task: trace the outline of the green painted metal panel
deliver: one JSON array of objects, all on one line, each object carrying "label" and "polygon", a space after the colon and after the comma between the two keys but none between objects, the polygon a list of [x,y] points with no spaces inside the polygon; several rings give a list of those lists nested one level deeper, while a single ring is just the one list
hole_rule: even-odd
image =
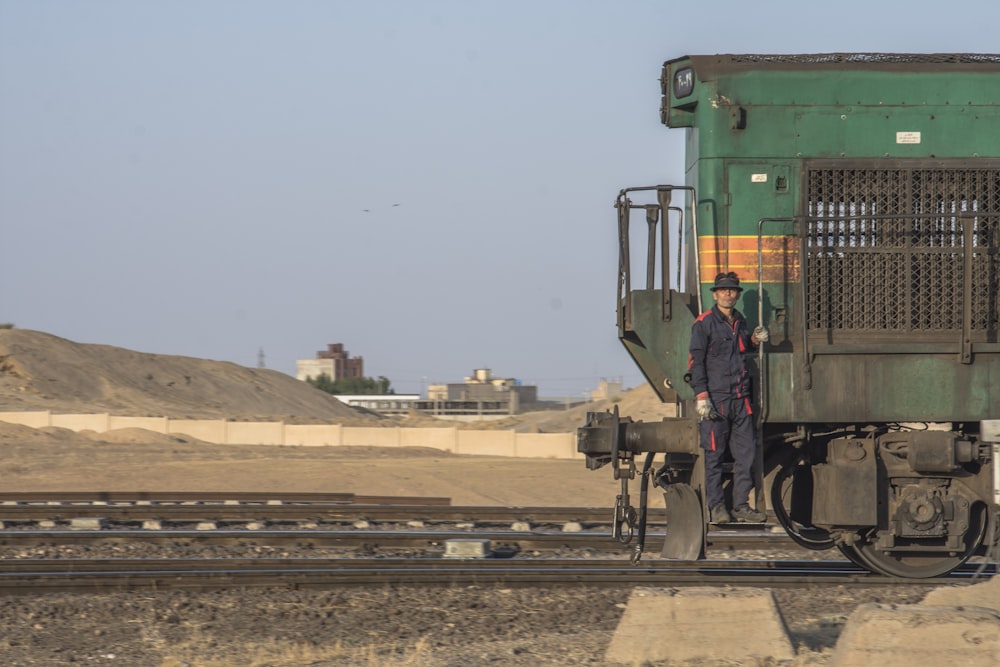
[{"label": "green painted metal panel", "polygon": [[791,353],[765,353],[764,371],[768,420],[772,422],[943,421],[975,421],[1000,418],[1000,360],[994,354],[971,365],[959,364],[955,355],[820,355],[813,361],[812,388],[805,389],[802,382],[801,359]]},{"label": "green painted metal panel", "polygon": [[[693,65],[696,73],[692,94],[680,100],[669,93],[669,69],[664,110],[669,125],[686,127],[686,183],[696,189],[699,236],[756,236],[759,218],[793,216],[804,212],[803,172],[809,160],[843,161],[850,168],[883,169],[885,165],[949,163],[975,169],[976,160],[1000,156],[1000,60],[985,64],[929,59],[880,64],[749,64],[734,65],[724,56],[674,60],[673,69]],[[805,422],[910,421],[971,421],[1000,418],[1000,355],[995,344],[980,346],[969,364],[961,364],[953,342],[892,354],[892,343],[868,344],[867,352],[810,349],[811,373],[807,381],[803,356],[798,281],[764,282],[764,319],[772,333],[762,371],[767,390],[764,398],[769,421]],[[683,378],[694,312],[662,321],[659,291],[633,294],[633,333],[626,346],[652,383],[668,377],[682,399],[692,398]],[[737,305],[753,326],[757,319],[757,289],[753,280]],[[705,309],[713,303],[707,281],[698,288]],[[791,225],[774,224],[765,234],[791,233]],[[776,189],[778,175],[784,177],[784,189]],[[767,173],[765,183],[753,176]],[[697,260],[690,254],[688,267]]]},{"label": "green painted metal panel", "polygon": [[635,360],[654,389],[664,398],[665,379],[681,400],[693,399],[693,393],[682,378],[686,372],[691,329],[696,316],[694,308],[684,304],[684,295],[675,295],[670,319],[665,322],[662,316],[662,290],[642,290],[632,292],[632,328],[635,335],[633,340],[624,340],[626,348]]}]

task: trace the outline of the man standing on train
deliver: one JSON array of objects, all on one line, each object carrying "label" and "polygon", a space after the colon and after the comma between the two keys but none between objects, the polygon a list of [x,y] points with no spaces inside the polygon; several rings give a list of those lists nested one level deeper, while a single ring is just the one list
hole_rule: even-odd
[{"label": "man standing on train", "polygon": [[[769,339],[769,331],[760,325],[749,335],[745,318],[734,306],[742,290],[737,273],[718,273],[711,289],[715,305],[698,317],[692,326],[688,368],[696,398],[696,410],[700,418],[700,442],[704,452],[706,497],[711,523],[744,522],[764,522],[767,515],[750,507],[748,501],[753,484],[753,467],[756,455],[756,435],[752,417],[751,382],[744,356]],[[733,508],[732,515],[726,505],[722,479],[724,458],[728,449],[733,459]]]}]

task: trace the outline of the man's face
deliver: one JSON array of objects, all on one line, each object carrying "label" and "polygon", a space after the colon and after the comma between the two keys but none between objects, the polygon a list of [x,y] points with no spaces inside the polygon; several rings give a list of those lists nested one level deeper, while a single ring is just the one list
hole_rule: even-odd
[{"label": "man's face", "polygon": [[722,308],[733,308],[738,298],[739,292],[737,289],[731,288],[721,288],[712,292],[714,301]]}]

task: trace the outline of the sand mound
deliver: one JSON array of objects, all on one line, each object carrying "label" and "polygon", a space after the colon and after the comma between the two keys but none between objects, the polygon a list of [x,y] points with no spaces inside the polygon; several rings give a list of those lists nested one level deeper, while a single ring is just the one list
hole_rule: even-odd
[{"label": "sand mound", "polygon": [[[641,386],[605,400],[569,408],[524,413],[501,421],[473,423],[446,421],[415,413],[404,419],[382,417],[369,411],[351,409],[332,396],[278,371],[243,367],[233,363],[178,356],[142,353],[113,346],[77,343],[42,332],[20,329],[0,330],[0,411],[51,411],[57,413],[108,413],[119,416],[166,417],[177,419],[226,419],[236,421],[283,421],[287,423],[334,423],[350,426],[456,427],[545,433],[572,432],[586,422],[586,412],[612,410],[616,404],[621,415],[644,421],[656,421],[672,413],[672,407],[664,406],[648,386]],[[113,436],[123,442],[149,440],[134,433],[123,433]],[[51,440],[60,436],[49,434]]]},{"label": "sand mound", "polygon": [[170,355],[148,354],[110,346],[77,343],[42,332],[12,329],[0,331],[0,411],[106,412],[124,416],[165,416],[175,418],[227,418],[235,420],[282,420],[290,423],[372,421],[378,417],[362,415],[330,395],[292,377],[274,370],[246,368],[233,363]]}]

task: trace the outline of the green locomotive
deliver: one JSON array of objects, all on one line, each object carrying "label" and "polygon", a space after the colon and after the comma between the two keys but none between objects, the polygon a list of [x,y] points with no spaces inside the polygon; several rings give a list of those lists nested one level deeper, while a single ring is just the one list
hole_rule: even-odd
[{"label": "green locomotive", "polygon": [[[711,303],[709,288],[718,272],[737,272],[746,287],[737,306],[751,326],[766,325],[771,337],[752,358],[759,448],[754,504],[769,511],[798,543],[812,549],[836,548],[867,570],[902,577],[936,577],[997,546],[1000,428],[1000,55],[843,53],[838,54],[685,56],[663,66],[661,120],[666,126],[686,128],[685,183],[623,189],[617,199],[620,253],[617,316],[619,338],[661,400],[677,406],[677,416],[646,424],[615,413],[592,413],[578,434],[578,447],[592,469],[610,463],[623,486],[616,507],[615,537],[626,543],[639,530],[633,560],[637,563],[644,545],[647,483],[651,481],[665,491],[668,519],[664,557],[697,558],[705,554],[708,521],[693,392],[685,381],[692,323]],[[644,487],[638,511],[630,505],[627,482],[638,474]],[[646,224],[631,225],[634,211]],[[639,472],[635,457],[646,454]]]}]

